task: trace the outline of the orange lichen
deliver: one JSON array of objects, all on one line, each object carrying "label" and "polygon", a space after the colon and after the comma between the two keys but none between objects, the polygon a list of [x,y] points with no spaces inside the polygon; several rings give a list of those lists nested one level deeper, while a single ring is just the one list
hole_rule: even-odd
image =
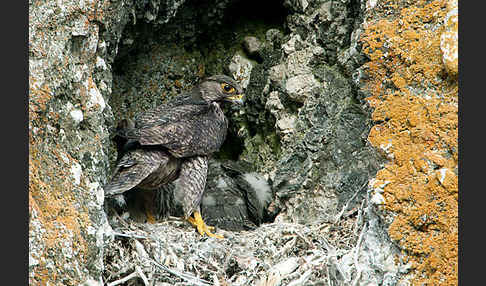
[{"label": "orange lichen", "polygon": [[[86,242],[81,234],[81,230],[90,225],[90,221],[87,212],[81,212],[74,206],[75,201],[72,183],[70,181],[69,167],[55,155],[56,150],[50,150],[54,156],[49,156],[43,152],[39,152],[38,148],[35,144],[29,146],[29,213],[32,218],[34,209],[36,213],[35,219],[40,223],[45,231],[42,238],[44,253],[42,254],[46,260],[49,253],[56,253],[62,249],[61,245],[68,243],[68,247],[72,248],[72,252],[78,262],[82,262],[87,259],[86,255],[88,250]],[[53,277],[57,274],[46,267],[45,260],[40,260],[34,276],[37,281],[38,285],[46,285],[47,280],[51,283],[57,280]],[[70,259],[59,254],[56,259],[48,259],[54,263],[57,270],[63,269],[64,265],[73,263]],[[74,285],[81,281],[73,281],[69,282],[72,277],[65,277],[65,282],[69,285]]]},{"label": "orange lichen", "polygon": [[51,99],[52,95],[50,89],[46,84],[38,88],[33,87],[35,82],[35,80],[31,78],[30,80],[29,105],[29,115],[33,120],[37,119],[37,114],[46,111],[48,101]]},{"label": "orange lichen", "polygon": [[[86,261],[88,249],[87,243],[80,232],[91,224],[87,210],[79,209],[85,206],[75,206],[76,202],[74,187],[71,179],[70,164],[77,161],[64,152],[61,146],[55,143],[55,140],[47,141],[49,136],[45,127],[49,124],[54,126],[59,119],[59,115],[47,112],[49,103],[52,97],[52,93],[46,84],[37,89],[32,78],[29,102],[29,183],[29,218],[39,223],[44,232],[36,233],[42,242],[42,246],[37,245],[43,253],[31,253],[39,262],[35,269],[32,284],[38,285],[56,284],[56,277],[62,277],[64,285],[76,285],[81,282],[61,271],[65,265],[71,265],[74,258],[80,265]],[[65,257],[60,251],[66,247],[72,249],[72,258]],[[48,267],[47,261],[53,262],[54,269]]]},{"label": "orange lichen", "polygon": [[[457,113],[457,81],[448,77],[443,64],[440,46],[440,37],[443,30],[442,23],[447,12],[446,1],[409,1],[389,0],[376,7],[371,13],[362,39],[364,51],[371,58],[366,68],[370,77],[367,87],[371,93],[368,102],[374,109],[372,119],[381,123],[374,126],[369,135],[369,141],[378,148],[382,149],[390,160],[376,175],[376,184],[381,184],[385,181],[389,182],[384,188],[385,210],[393,212],[396,216],[389,229],[390,237],[399,243],[412,267],[413,285],[457,285],[458,208],[457,161],[458,118]],[[380,20],[372,22],[371,18]]]}]

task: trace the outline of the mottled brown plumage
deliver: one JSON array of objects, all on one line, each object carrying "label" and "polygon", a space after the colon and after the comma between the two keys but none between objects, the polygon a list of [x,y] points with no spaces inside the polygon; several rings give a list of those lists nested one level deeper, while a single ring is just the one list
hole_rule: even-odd
[{"label": "mottled brown plumage", "polygon": [[112,180],[104,188],[106,197],[112,197],[118,195],[135,187],[146,190],[158,190],[168,183],[177,179],[174,196],[182,199],[185,219],[193,213],[195,218],[189,221],[200,224],[202,220],[199,215],[199,207],[206,181],[208,160],[207,156],[219,150],[226,136],[228,123],[220,107],[221,101],[227,101],[241,103],[242,90],[238,83],[226,76],[218,75],[206,79],[199,85],[186,94],[180,95],[167,103],[140,114],[134,118],[133,123],[117,133],[128,140],[124,147],[124,153],[116,166]]}]

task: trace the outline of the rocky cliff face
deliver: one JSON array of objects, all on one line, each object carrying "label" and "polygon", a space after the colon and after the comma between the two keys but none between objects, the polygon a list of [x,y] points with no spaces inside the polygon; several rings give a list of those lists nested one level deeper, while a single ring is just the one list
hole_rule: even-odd
[{"label": "rocky cliff face", "polygon": [[[99,285],[116,281],[134,285],[224,285],[398,285],[421,282],[454,284],[457,279],[457,9],[455,1],[292,1],[199,1],[183,0],[135,1],[29,1],[29,280],[32,285]],[[244,108],[226,110],[231,123],[227,141],[214,160],[232,160],[252,167],[271,189],[272,199],[266,210],[270,214],[265,224],[254,230],[238,232],[219,230],[227,239],[221,240],[201,238],[187,223],[172,220],[149,224],[105,214],[103,186],[110,176],[117,154],[110,133],[120,120],[128,118],[190,88],[202,77],[218,73],[232,74],[246,88]]]}]

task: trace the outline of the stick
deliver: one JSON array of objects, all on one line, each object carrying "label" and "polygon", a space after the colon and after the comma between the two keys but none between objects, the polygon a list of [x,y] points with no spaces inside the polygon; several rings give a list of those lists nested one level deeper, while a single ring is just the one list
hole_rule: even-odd
[{"label": "stick", "polygon": [[339,221],[351,202],[358,194],[368,183],[369,182],[365,182],[353,195],[346,203],[339,214],[338,215],[335,220],[335,223]]},{"label": "stick", "polygon": [[333,264],[337,270],[343,277],[345,280],[346,281],[348,280],[347,276],[343,270],[342,271],[341,267],[339,263],[338,264],[336,259],[337,255],[336,250],[332,245],[330,245],[328,241],[323,237],[323,244],[326,249],[328,252],[328,256],[329,262]]},{"label": "stick", "polygon": [[138,235],[134,234],[129,234],[121,233],[113,231],[111,232],[116,236],[131,238],[138,239],[148,239],[148,237]]},{"label": "stick", "polygon": [[332,286],[330,278],[330,274],[329,267],[326,263],[327,277],[327,281],[329,286]]},{"label": "stick", "polygon": [[115,281],[111,283],[107,284],[107,286],[113,286],[121,284],[133,278],[138,276],[139,275],[137,271],[136,271],[121,279]]},{"label": "stick", "polygon": [[310,276],[312,272],[312,269],[308,269],[305,273],[300,276],[301,277],[297,279],[292,281],[288,284],[288,286],[292,286],[301,285],[307,281]]},{"label": "stick", "polygon": [[363,200],[360,207],[358,211],[358,214],[355,223],[353,231],[354,235],[358,235],[357,234],[359,227],[360,224],[363,223],[363,213],[364,205],[367,200]]},{"label": "stick", "polygon": [[186,281],[192,283],[193,285],[200,286],[211,286],[210,282],[202,279],[200,279],[191,275],[183,273],[181,273],[175,270],[173,270],[152,260],[150,260],[153,264],[166,271],[181,278]]},{"label": "stick", "polygon": [[149,286],[149,282],[147,278],[139,266],[137,266],[139,265],[135,266],[136,271],[140,277],[143,281],[145,286]]},{"label": "stick", "polygon": [[367,228],[367,223],[365,223],[363,227],[357,242],[357,244],[355,248],[354,259],[354,263],[357,270],[358,271],[355,279],[352,285],[354,286],[357,285],[360,278],[363,270],[362,270],[361,266],[358,265],[358,263],[360,247],[365,231]]}]

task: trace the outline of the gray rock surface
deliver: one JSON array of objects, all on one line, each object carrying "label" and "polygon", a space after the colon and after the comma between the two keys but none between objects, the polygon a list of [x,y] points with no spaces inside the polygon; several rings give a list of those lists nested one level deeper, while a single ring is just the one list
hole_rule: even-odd
[{"label": "gray rock surface", "polygon": [[247,53],[252,56],[257,55],[258,51],[259,52],[261,45],[261,43],[258,38],[257,38],[253,36],[246,36],[244,39],[244,48],[245,48]]},{"label": "gray rock surface", "polygon": [[[141,285],[148,281],[155,281],[155,285],[185,285],[192,279],[202,285],[322,285],[394,285],[403,269],[392,260],[397,251],[387,237],[385,224],[367,186],[384,160],[367,144],[367,135],[371,127],[370,116],[359,89],[360,67],[365,60],[358,42],[364,4],[354,1],[298,1],[270,2],[258,12],[251,7],[241,10],[244,1],[120,1],[29,2],[29,59],[30,79],[29,124],[31,156],[30,161],[29,279],[31,284],[95,285],[127,278],[127,285]],[[117,155],[110,133],[119,121],[158,104],[190,87],[205,76],[224,72],[233,75],[245,85],[245,106],[240,110],[226,110],[231,122],[227,141],[215,160],[230,159],[250,164],[268,183],[275,195],[271,206],[278,215],[273,223],[266,223],[251,231],[234,232],[218,229],[227,239],[221,240],[202,238],[187,223],[172,219],[154,224],[139,223],[126,215],[107,217],[103,209],[103,185],[109,177]],[[263,16],[270,6],[277,16],[267,21],[253,19],[254,13]]]}]

